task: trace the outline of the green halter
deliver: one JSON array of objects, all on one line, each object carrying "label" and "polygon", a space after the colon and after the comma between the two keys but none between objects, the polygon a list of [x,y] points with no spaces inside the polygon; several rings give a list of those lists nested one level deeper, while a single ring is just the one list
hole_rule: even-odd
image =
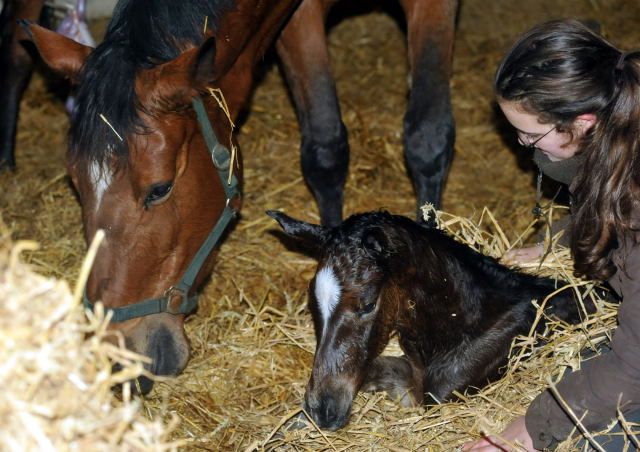
[{"label": "green halter", "polygon": [[[193,258],[190,264],[178,284],[170,287],[165,291],[163,297],[146,299],[132,305],[121,307],[104,309],[108,312],[113,312],[111,322],[121,322],[135,318],[158,313],[187,314],[194,310],[197,305],[197,295],[189,297],[189,293],[200,270],[224,231],[237,212],[230,204],[231,200],[239,195],[238,186],[238,181],[231,169],[230,153],[218,140],[212,127],[203,103],[199,97],[194,97],[192,103],[206,144],[211,154],[214,165],[217,169],[227,200],[226,205],[218,221]],[[83,303],[86,309],[93,310],[93,305],[87,296],[85,288],[83,295]],[[177,309],[171,309],[171,301],[176,297],[180,297],[182,301]]]}]

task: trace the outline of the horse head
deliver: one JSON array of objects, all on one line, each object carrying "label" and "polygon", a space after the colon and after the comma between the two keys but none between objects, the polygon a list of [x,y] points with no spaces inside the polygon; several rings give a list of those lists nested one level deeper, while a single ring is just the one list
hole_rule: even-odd
[{"label": "horse head", "polygon": [[[103,43],[94,50],[38,26],[27,26],[44,61],[52,68],[65,75],[78,85],[68,156],[69,171],[81,203],[85,238],[89,243],[98,229],[104,230],[106,238],[98,251],[86,288],[86,305],[99,301],[115,313],[110,328],[122,334],[129,349],[152,358],[147,370],[156,375],[177,375],[186,365],[189,355],[189,345],[183,326],[185,314],[193,308],[194,292],[211,271],[213,263],[211,249],[198,258],[197,265],[190,266],[227,207],[229,195],[211,147],[231,148],[231,120],[211,96],[203,97],[211,122],[204,125],[198,122],[195,101],[210,86],[214,86],[231,64],[217,55],[215,38],[209,38],[200,45],[186,48],[169,61],[140,68],[127,66],[130,50],[119,42]],[[223,144],[211,145],[201,129],[210,125]],[[151,300],[142,311],[124,310],[142,300]],[[142,393],[151,390],[151,382],[145,379],[142,383]],[[157,303],[163,307],[147,313],[146,308]],[[201,116],[208,117],[200,102]],[[240,171],[237,161],[230,170]]]},{"label": "horse head", "polygon": [[378,212],[356,215],[351,217],[335,228],[329,228],[296,220],[282,213],[271,211],[267,214],[277,220],[286,233],[305,240],[316,245],[320,252],[318,267],[309,289],[309,306],[313,318],[317,344],[312,370],[305,395],[305,408],[320,427],[335,430],[345,425],[349,418],[354,397],[363,384],[372,363],[383,351],[397,322],[398,312],[402,298],[401,291],[392,276],[400,271],[402,255],[394,250],[396,240],[391,229],[385,228],[385,219],[391,215]]}]

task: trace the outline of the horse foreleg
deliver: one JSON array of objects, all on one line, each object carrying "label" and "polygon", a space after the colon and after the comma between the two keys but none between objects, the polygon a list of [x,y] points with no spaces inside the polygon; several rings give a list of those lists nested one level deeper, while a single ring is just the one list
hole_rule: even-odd
[{"label": "horse foreleg", "polygon": [[427,202],[433,203],[435,207],[440,208],[444,183],[452,156],[455,137],[455,129],[450,98],[449,80],[451,73],[455,20],[457,0],[401,0],[407,21],[409,63],[411,74],[411,84],[408,107],[404,120],[404,151],[406,162],[414,184],[418,206],[418,218],[421,219],[420,206]]},{"label": "horse foreleg", "polygon": [[460,341],[448,351],[432,357],[425,363],[426,371],[423,384],[427,399],[424,403],[430,403],[429,398],[438,403],[450,400],[454,391],[463,392],[468,389],[482,388],[488,383],[495,380],[500,374],[500,368],[507,364],[512,341],[518,334],[526,334],[531,326],[527,312],[532,305],[523,303],[514,307],[509,311],[504,313],[488,328],[474,337],[465,337],[463,332],[459,332]]},{"label": "horse foreleg", "polygon": [[394,399],[399,401],[401,405],[407,407],[419,405],[422,401],[422,383],[420,378],[417,378],[409,360],[405,357],[379,356],[373,362],[368,371],[361,389],[363,391],[386,391],[389,396]]},{"label": "horse foreleg", "polygon": [[303,174],[317,201],[322,224],[328,226],[336,226],[342,221],[343,189],[348,170],[349,152],[346,129],[341,118],[334,80],[329,69],[329,58],[325,33],[325,4],[320,0],[304,0],[284,29],[276,45],[292,95],[297,112],[301,133],[301,162]]},{"label": "horse foreleg", "polygon": [[28,39],[25,33],[17,24],[17,19],[28,19],[34,21],[38,21],[45,0],[9,0],[4,2],[0,18],[0,76],[0,128],[0,169],[6,168],[15,169],[14,149],[20,101],[23,92],[26,87],[33,69],[33,58],[20,41]]}]

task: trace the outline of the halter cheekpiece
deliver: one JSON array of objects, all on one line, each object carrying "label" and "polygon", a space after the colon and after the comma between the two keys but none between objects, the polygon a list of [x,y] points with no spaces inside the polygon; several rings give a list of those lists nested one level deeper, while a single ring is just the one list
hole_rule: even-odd
[{"label": "halter cheekpiece", "polygon": [[[228,225],[237,214],[237,209],[229,202],[240,196],[237,179],[231,167],[231,155],[228,149],[220,143],[213,129],[203,102],[200,97],[193,97],[192,103],[204,139],[211,156],[226,195],[227,201],[219,219],[192,259],[187,269],[178,283],[169,287],[164,293],[162,297],[146,299],[127,306],[112,308],[105,308],[105,312],[112,312],[111,322],[117,323],[132,319],[158,313],[189,314],[197,307],[197,295],[189,295],[197,276],[208,257]],[[86,309],[93,310],[93,304],[86,295],[86,287],[83,293],[83,303]],[[179,307],[174,308],[171,303],[177,297],[180,301]]]}]

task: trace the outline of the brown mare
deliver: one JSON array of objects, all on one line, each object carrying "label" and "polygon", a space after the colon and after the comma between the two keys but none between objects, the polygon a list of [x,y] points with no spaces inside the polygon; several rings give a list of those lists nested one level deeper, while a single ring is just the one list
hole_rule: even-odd
[{"label": "brown mare", "polygon": [[[88,282],[85,304],[100,300],[115,313],[113,327],[123,333],[130,348],[154,359],[148,370],[158,375],[175,375],[184,368],[190,351],[183,329],[184,314],[193,307],[193,292],[213,268],[210,257],[196,273],[188,265],[224,211],[227,198],[204,140],[192,106],[194,96],[202,95],[216,135],[226,148],[231,148],[229,120],[207,92],[209,86],[222,89],[233,121],[249,95],[255,63],[282,30],[277,45],[295,101],[302,130],[302,165],[305,177],[317,199],[323,224],[338,224],[342,217],[342,189],[347,172],[348,144],[330,71],[323,24],[332,1],[303,0],[293,15],[297,0],[193,0],[178,2],[167,0],[120,0],[103,42],[94,50],[35,25],[15,30],[15,18],[38,19],[43,0],[6,0],[2,15],[2,97],[0,117],[13,130],[19,92],[31,72],[32,58],[19,41],[30,34],[45,63],[76,84],[76,104],[69,136],[68,166],[80,198],[86,241],[90,241],[99,228],[107,233]],[[450,72],[456,0],[401,0],[407,19],[412,88],[405,123],[405,153],[420,204],[429,199],[437,204],[454,142],[448,83]],[[0,165],[13,166],[13,134],[0,142]],[[237,163],[233,170],[239,179],[242,171]],[[187,273],[193,281],[177,283]],[[146,312],[149,305],[163,304],[160,308]],[[152,385],[146,380],[141,391],[148,391]],[[133,319],[128,306],[136,306]],[[145,300],[144,309],[139,309],[139,300]],[[181,290],[169,289],[182,284]]]},{"label": "brown mare", "polygon": [[[305,410],[320,427],[335,430],[348,423],[353,399],[359,390],[386,391],[404,405],[439,402],[449,399],[454,392],[483,386],[499,374],[499,369],[506,363],[512,340],[516,335],[527,335],[534,324],[537,310],[531,300],[541,303],[563,283],[514,271],[460,243],[439,230],[387,212],[372,212],[352,216],[336,227],[329,228],[296,220],[282,213],[267,211],[288,234],[309,241],[319,248],[319,261],[316,274],[309,287],[309,306],[313,316],[317,345],[312,369],[305,396]],[[545,313],[568,322],[579,322],[582,316],[572,290],[564,290],[546,301]],[[395,331],[404,357],[380,356]],[[585,307],[592,312],[593,304],[585,299]],[[537,325],[537,332],[544,330],[544,320]]]},{"label": "brown mare", "polygon": [[[338,225],[342,218],[343,188],[348,171],[349,149],[346,130],[341,118],[334,81],[329,68],[330,64],[325,33],[325,23],[328,12],[337,0],[303,0],[277,41],[277,51],[282,61],[298,114],[301,132],[301,161],[304,177],[318,203],[322,223],[326,225]],[[430,201],[439,207],[443,185],[453,152],[454,126],[450,102],[449,82],[457,0],[399,0],[406,18],[411,87],[404,122],[404,154],[408,169],[413,181],[418,207]],[[0,121],[7,126],[0,129],[0,167],[15,167],[14,154],[15,126],[20,94],[32,69],[32,57],[20,43],[26,36],[23,31],[15,27],[16,19],[23,18],[35,21],[39,17],[44,0],[6,0],[4,4],[0,26],[2,33],[0,87]]]},{"label": "brown mare", "polygon": [[[193,307],[191,295],[211,271],[213,260],[207,251],[200,259],[201,267],[186,269],[222,215],[228,198],[211,153],[196,117],[194,98],[202,98],[216,137],[225,148],[232,149],[230,120],[208,92],[208,87],[221,88],[233,121],[250,93],[254,67],[296,5],[295,1],[206,0],[172,1],[123,0],[117,6],[103,42],[94,50],[39,26],[26,26],[45,63],[77,84],[76,104],[69,136],[68,164],[71,177],[80,197],[86,241],[90,241],[99,228],[106,232],[106,240],[98,253],[86,289],[87,300],[100,300],[119,317],[111,326],[123,333],[129,348],[153,358],[148,370],[157,375],[176,375],[185,367],[189,354],[189,346],[183,327],[184,315]],[[165,304],[151,313],[138,311],[121,316],[119,309],[150,298],[152,304]],[[171,289],[190,271],[188,284],[180,290]],[[144,379],[141,389],[144,393],[151,389],[151,381]],[[240,178],[240,165],[237,160],[231,169]],[[231,203],[239,208],[236,198]]]}]

